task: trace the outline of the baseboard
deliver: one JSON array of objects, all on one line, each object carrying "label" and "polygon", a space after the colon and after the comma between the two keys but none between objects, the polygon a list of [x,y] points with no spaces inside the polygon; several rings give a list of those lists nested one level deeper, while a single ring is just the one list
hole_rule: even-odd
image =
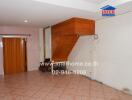
[{"label": "baseboard", "polygon": [[39,69],[39,67],[31,67],[33,68],[28,68],[27,71],[34,71]]},{"label": "baseboard", "polygon": [[118,89],[109,85],[95,79],[93,79],[85,75],[81,75],[93,81],[97,81],[96,82],[107,86],[121,92],[129,95],[132,95],[132,91],[126,91]]},{"label": "baseboard", "polygon": [[132,95],[132,91],[127,92],[129,91],[123,91],[125,90],[118,89],[115,87],[111,86],[107,84],[97,80],[92,80],[98,82],[99,83],[107,86],[121,92],[129,95]]}]

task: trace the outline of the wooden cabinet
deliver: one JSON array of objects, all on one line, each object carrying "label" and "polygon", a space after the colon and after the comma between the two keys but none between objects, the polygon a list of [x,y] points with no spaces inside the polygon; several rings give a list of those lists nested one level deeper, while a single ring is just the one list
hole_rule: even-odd
[{"label": "wooden cabinet", "polygon": [[95,21],[86,19],[78,18],[73,19],[75,20],[75,34],[77,34],[81,36],[82,35],[94,35],[95,33]]},{"label": "wooden cabinet", "polygon": [[52,33],[58,35],[69,35],[74,34],[75,30],[75,24],[74,19],[70,19],[68,20],[67,20],[63,22],[57,24],[53,26],[52,27]]},{"label": "wooden cabinet", "polygon": [[86,35],[94,35],[95,33],[95,21],[93,20],[78,18],[71,18],[71,19],[64,21],[55,25],[53,25],[51,29],[52,29],[52,60],[57,61],[66,61],[69,55],[72,50],[72,49],[76,43],[79,37],[79,36]]},{"label": "wooden cabinet", "polygon": [[78,18],[72,18],[70,19],[65,21],[57,24],[53,26],[52,25],[52,30],[53,34],[66,35],[71,35],[75,34],[82,35],[91,35],[95,34],[95,21],[93,20]]}]

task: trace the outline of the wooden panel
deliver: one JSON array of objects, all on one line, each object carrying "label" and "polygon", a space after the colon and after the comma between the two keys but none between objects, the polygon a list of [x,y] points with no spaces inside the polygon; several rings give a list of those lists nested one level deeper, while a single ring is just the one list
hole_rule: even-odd
[{"label": "wooden panel", "polygon": [[78,36],[76,35],[70,36],[72,35],[68,36],[60,36],[54,35],[56,36],[53,36],[52,42],[53,40],[52,45],[52,49],[53,53],[52,51],[53,56],[52,54],[52,60],[57,61],[67,61],[67,59],[71,51],[75,44],[78,39]]},{"label": "wooden panel", "polygon": [[4,73],[7,74],[12,74],[16,73],[23,72],[26,70],[26,44],[24,40],[19,38],[3,38],[3,44],[4,48],[3,46],[4,58]]},{"label": "wooden panel", "polygon": [[96,21],[87,19],[79,18],[72,18],[70,19],[65,21],[52,26],[52,30],[53,34],[65,35],[69,35],[78,34],[79,32],[79,35],[91,35],[95,34],[95,22]]},{"label": "wooden panel", "polygon": [[67,20],[52,26],[52,60],[59,61],[63,61],[67,60],[67,58],[72,50],[72,49],[79,37],[79,36],[84,35],[91,35],[95,34],[95,21],[93,20],[78,18],[72,18],[68,20]]},{"label": "wooden panel", "polygon": [[75,18],[75,33],[78,34],[79,32],[79,35],[94,35],[95,33],[95,21],[93,20],[85,19],[79,18]]},{"label": "wooden panel", "polygon": [[73,19],[70,19],[65,21],[52,26],[52,33],[54,34],[65,35],[69,35],[74,34],[75,30],[75,19],[71,18]]}]

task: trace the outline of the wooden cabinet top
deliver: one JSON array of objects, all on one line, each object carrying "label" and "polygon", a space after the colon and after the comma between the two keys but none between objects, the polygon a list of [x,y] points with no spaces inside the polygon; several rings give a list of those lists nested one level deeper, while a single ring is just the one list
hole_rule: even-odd
[{"label": "wooden cabinet top", "polygon": [[87,19],[79,18],[72,18],[67,20],[52,26],[52,32],[53,34],[66,35],[71,35],[75,34],[82,35],[91,35],[95,34],[95,22],[96,21]]}]

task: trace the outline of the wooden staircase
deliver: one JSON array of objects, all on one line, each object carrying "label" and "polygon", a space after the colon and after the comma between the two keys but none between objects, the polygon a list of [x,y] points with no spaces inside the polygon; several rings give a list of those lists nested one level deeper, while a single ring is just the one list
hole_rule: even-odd
[{"label": "wooden staircase", "polygon": [[93,20],[78,18],[72,18],[70,19],[65,21],[52,26],[52,54],[52,60],[55,61],[67,61],[67,59],[69,55],[72,50],[72,49],[76,43],[79,37],[83,35],[94,35],[95,33],[95,21]]}]

